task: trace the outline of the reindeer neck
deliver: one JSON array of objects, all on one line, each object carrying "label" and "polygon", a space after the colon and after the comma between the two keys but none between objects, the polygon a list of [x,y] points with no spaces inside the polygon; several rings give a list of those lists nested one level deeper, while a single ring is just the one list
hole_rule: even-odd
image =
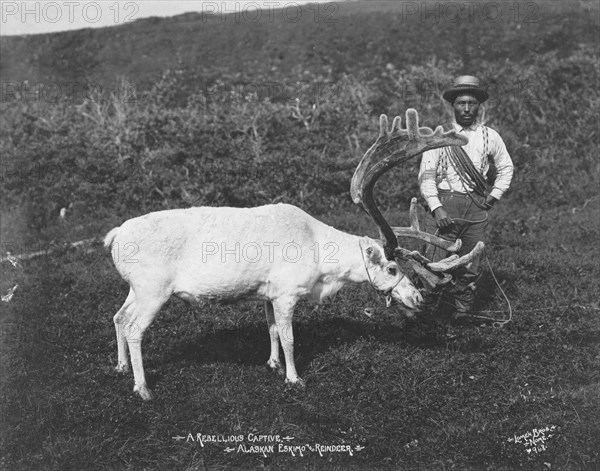
[{"label": "reindeer neck", "polygon": [[[323,273],[344,283],[362,283],[368,281],[368,276],[366,271],[365,262],[363,258],[361,245],[368,244],[368,239],[364,237],[345,233],[340,231],[338,241],[333,245],[327,246],[321,255],[322,261]],[[332,251],[335,246],[336,252]]]}]

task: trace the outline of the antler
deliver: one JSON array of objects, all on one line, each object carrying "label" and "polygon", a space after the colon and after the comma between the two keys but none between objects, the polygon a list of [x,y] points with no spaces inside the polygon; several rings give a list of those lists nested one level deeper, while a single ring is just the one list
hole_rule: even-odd
[{"label": "antler", "polygon": [[376,205],[373,194],[374,185],[380,176],[391,168],[419,155],[423,152],[432,149],[446,146],[463,145],[467,143],[467,139],[454,131],[444,132],[440,125],[434,131],[427,127],[419,128],[418,123],[418,115],[415,109],[407,109],[406,114],[406,130],[400,127],[401,120],[399,116],[394,117],[391,130],[389,130],[387,115],[380,115],[380,131],[377,140],[364,155],[354,173],[351,184],[351,195],[353,202],[361,207],[371,216],[378,228],[384,245],[385,256],[389,260],[393,260],[398,243],[395,229],[402,235],[424,240],[435,245],[448,246],[448,242],[420,231],[416,219],[416,207],[411,213],[411,228],[393,228],[387,222]]},{"label": "antler", "polygon": [[456,252],[461,248],[462,244],[461,240],[451,241],[441,238],[425,232],[420,231],[420,227],[417,212],[417,199],[412,197],[409,211],[411,224],[410,227],[391,227],[396,237],[407,237],[421,240],[450,252]]},{"label": "antler", "polygon": [[417,251],[411,251],[400,247],[395,250],[398,253],[409,262],[427,289],[434,290],[439,286],[451,281],[452,277],[447,272],[469,264],[478,259],[483,253],[485,246],[483,242],[479,241],[471,252],[461,257],[455,254],[437,262],[432,262]]}]

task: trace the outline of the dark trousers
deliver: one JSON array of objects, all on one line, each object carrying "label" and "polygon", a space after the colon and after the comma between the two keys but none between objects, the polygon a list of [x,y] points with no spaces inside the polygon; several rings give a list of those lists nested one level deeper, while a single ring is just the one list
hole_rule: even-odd
[{"label": "dark trousers", "polygon": [[[472,201],[474,200],[482,206],[485,199],[472,193],[470,195],[442,190],[440,190],[439,195],[442,205],[454,222],[450,227],[443,230],[438,230],[435,220],[430,212],[427,212],[424,223],[425,232],[431,233],[448,240],[461,239],[462,245],[457,254],[461,256],[469,253],[479,241],[484,241],[485,232],[487,225],[487,212]],[[475,294],[475,285],[481,274],[482,268],[480,259],[474,261],[458,270],[453,285],[448,288],[447,293],[453,296],[456,312],[467,312],[471,310],[474,302]],[[431,245],[427,244],[425,252],[426,257],[433,261],[438,261],[451,255],[444,250]]]}]

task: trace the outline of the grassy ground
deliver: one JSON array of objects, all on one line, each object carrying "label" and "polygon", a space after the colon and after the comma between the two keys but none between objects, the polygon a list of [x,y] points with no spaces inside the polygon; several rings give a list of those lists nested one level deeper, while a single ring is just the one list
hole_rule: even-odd
[{"label": "grassy ground", "polygon": [[[262,307],[259,303],[193,308],[180,301],[170,301],[144,339],[146,370],[157,399],[146,404],[132,394],[132,376],[115,374],[116,348],[112,317],[127,293],[105,251],[40,258],[23,263],[22,270],[3,263],[3,278],[20,283],[12,301],[2,305],[2,470],[130,469],[333,469],[408,470],[415,469],[572,470],[597,469],[599,444],[598,300],[598,256],[587,243],[598,230],[598,199],[583,208],[565,208],[547,213],[548,228],[531,218],[521,220],[523,232],[509,230],[519,213],[500,206],[493,226],[494,245],[489,252],[494,271],[512,304],[514,320],[500,330],[487,325],[452,326],[447,331],[442,319],[433,320],[426,313],[410,321],[394,310],[386,310],[367,286],[343,290],[334,300],[315,310],[304,302],[298,307],[295,326],[297,367],[309,386],[303,391],[286,388],[281,378],[272,376],[265,368],[269,345]],[[480,309],[499,317],[506,316],[506,306],[489,275],[483,284]],[[251,441],[258,435],[281,436],[273,451],[263,454],[250,447],[274,443]],[[197,441],[197,434],[242,437],[228,453],[228,442]],[[312,452],[307,446],[347,445],[353,452]],[[372,319],[361,312],[366,305],[378,307]],[[278,449],[279,444],[307,448],[303,452]],[[344,227],[350,231],[366,223],[359,220]],[[537,449],[524,445],[535,434]]]},{"label": "grassy ground", "polygon": [[[348,185],[356,161],[373,141],[379,113],[394,115],[414,106],[427,126],[441,123],[446,113],[437,93],[455,74],[478,73],[492,88],[487,124],[500,132],[516,165],[510,192],[493,211],[487,253],[499,283],[512,304],[513,320],[501,329],[486,323],[454,327],[426,312],[410,320],[394,309],[387,310],[369,287],[347,288],[318,310],[305,303],[298,306],[295,326],[297,366],[308,387],[303,391],[288,388],[265,369],[270,343],[260,303],[194,308],[175,300],[168,303],[144,338],[145,367],[156,400],[146,404],[132,394],[132,374],[115,374],[116,346],[112,317],[128,293],[106,251],[60,253],[23,262],[20,269],[2,261],[0,291],[3,296],[18,283],[12,300],[0,303],[0,470],[257,470],[597,470],[600,466],[598,251],[600,228],[597,145],[598,101],[598,17],[596,4],[581,2],[511,2],[524,8],[521,19],[505,13],[502,21],[409,21],[399,12],[408,2],[349,4],[333,25],[303,17],[302,23],[224,24],[190,15],[173,19],[140,21],[123,27],[35,37],[15,37],[1,41],[0,72],[6,84],[47,86],[53,81],[108,84],[135,94],[135,101],[110,92],[94,101],[37,99],[6,91],[0,107],[2,253],[38,251],[54,243],[101,236],[124,219],[153,210],[198,205],[250,206],[276,201],[291,202],[343,230],[374,235],[371,223],[349,204]],[[417,160],[381,178],[376,196],[394,224],[417,190]],[[488,271],[482,282],[477,307],[482,315],[506,318],[506,302]],[[235,85],[275,85],[295,91],[289,96],[236,93]],[[378,308],[373,318],[362,313],[366,306]],[[275,446],[264,454],[251,446]],[[535,22],[525,21],[533,8]]]}]

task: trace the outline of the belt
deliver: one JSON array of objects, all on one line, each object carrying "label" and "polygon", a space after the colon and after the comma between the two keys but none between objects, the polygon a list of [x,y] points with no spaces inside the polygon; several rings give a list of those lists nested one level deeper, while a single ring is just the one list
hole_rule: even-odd
[{"label": "belt", "polygon": [[466,197],[471,195],[475,195],[475,192],[461,192],[453,190],[438,189],[438,195],[442,195],[446,196],[448,195],[460,197]]}]

